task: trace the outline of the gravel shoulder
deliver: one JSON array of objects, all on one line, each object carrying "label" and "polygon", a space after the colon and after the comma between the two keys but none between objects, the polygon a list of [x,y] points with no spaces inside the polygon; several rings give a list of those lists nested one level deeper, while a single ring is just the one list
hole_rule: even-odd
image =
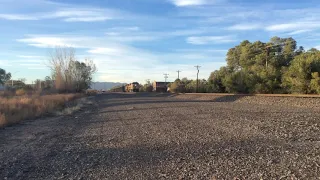
[{"label": "gravel shoulder", "polygon": [[305,99],[250,97],[224,97],[180,95],[154,94],[143,93],[137,94],[127,94],[115,93],[96,95],[93,105],[83,108],[80,112],[67,116],[39,119],[0,129],[0,177],[6,179],[179,179],[320,179],[320,111],[319,107],[320,99]]}]

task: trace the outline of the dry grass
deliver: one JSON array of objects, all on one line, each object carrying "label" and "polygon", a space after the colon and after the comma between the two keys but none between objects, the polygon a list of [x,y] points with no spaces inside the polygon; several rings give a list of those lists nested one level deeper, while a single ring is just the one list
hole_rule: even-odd
[{"label": "dry grass", "polygon": [[0,127],[2,126],[16,123],[26,119],[31,119],[39,117],[43,115],[55,113],[54,112],[65,107],[66,102],[79,98],[84,96],[81,94],[57,94],[55,95],[47,95],[41,96],[37,95],[29,96],[21,96],[17,97],[17,96],[9,98],[4,97],[0,97]]},{"label": "dry grass", "polygon": [[91,90],[86,90],[86,94],[90,96],[98,94],[98,92],[99,91],[95,90],[89,89]]},{"label": "dry grass", "polygon": [[23,89],[18,89],[16,92],[17,97],[18,96],[22,96],[26,94],[25,90]]}]

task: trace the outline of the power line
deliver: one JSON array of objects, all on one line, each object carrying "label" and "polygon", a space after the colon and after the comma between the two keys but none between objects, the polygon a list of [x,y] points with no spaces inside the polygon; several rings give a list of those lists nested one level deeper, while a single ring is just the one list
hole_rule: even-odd
[{"label": "power line", "polygon": [[198,91],[199,82],[198,78],[199,72],[199,68],[202,67],[198,65],[194,66],[197,68],[197,81],[196,94]]}]

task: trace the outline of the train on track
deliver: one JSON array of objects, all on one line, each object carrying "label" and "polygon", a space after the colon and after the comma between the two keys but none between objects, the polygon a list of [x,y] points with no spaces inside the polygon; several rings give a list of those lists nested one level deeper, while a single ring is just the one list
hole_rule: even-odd
[{"label": "train on track", "polygon": [[132,83],[115,87],[110,90],[110,92],[139,92],[139,90],[141,86],[138,82],[132,82]]}]

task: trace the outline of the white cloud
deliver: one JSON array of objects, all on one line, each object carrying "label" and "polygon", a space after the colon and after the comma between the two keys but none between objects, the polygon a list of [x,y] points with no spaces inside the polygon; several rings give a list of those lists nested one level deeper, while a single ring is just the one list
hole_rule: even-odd
[{"label": "white cloud", "polygon": [[182,6],[180,7],[187,6],[198,6],[203,5],[212,4],[224,1],[222,0],[168,0],[172,3],[177,6]]},{"label": "white cloud", "polygon": [[102,16],[100,17],[80,17],[68,18],[64,19],[64,21],[69,22],[88,22],[103,21],[113,19],[111,18]]},{"label": "white cloud", "polygon": [[278,24],[267,26],[266,29],[268,31],[281,32],[292,31],[296,31],[308,29],[311,30],[311,29],[320,28],[320,22],[296,22],[294,23],[290,23]]},{"label": "white cloud", "polygon": [[290,35],[295,35],[304,33],[312,31],[313,30],[307,29],[301,29],[303,30],[299,30],[293,31],[287,34]]},{"label": "white cloud", "polygon": [[203,5],[207,3],[207,0],[171,0],[173,4],[174,3],[176,6],[186,6],[199,5]]},{"label": "white cloud", "polygon": [[34,67],[47,67],[43,64],[33,63],[20,63],[19,65],[24,66],[26,66],[31,67],[29,66]]},{"label": "white cloud", "polygon": [[126,17],[131,17],[134,15],[129,15],[126,13],[116,10],[106,8],[102,9],[98,8],[92,8],[90,7],[86,8],[73,6],[66,4],[57,4],[53,3],[50,8],[46,7],[46,9],[41,9],[41,13],[38,9],[33,11],[35,13],[19,14],[0,14],[0,19],[13,20],[33,20],[56,19],[60,19],[66,22],[87,22],[104,21],[114,19],[120,19]]},{"label": "white cloud", "polygon": [[7,66],[12,66],[12,63],[10,61],[6,60],[0,60],[0,66],[9,67]]},{"label": "white cloud", "polygon": [[313,47],[317,49],[320,50],[320,45],[318,46]]},{"label": "white cloud", "polygon": [[15,14],[0,14],[0,19],[13,20],[38,20],[38,18],[36,17],[31,16],[27,15]]},{"label": "white cloud", "polygon": [[140,28],[136,27],[118,27],[114,28],[109,28],[105,34],[109,37],[105,37],[109,40],[120,42],[124,42],[145,41],[150,41],[162,39],[166,38],[184,36],[201,34],[206,32],[210,30],[208,29],[203,28],[191,29],[177,29],[170,31],[142,31]]},{"label": "white cloud", "polygon": [[41,58],[45,58],[43,56],[29,55],[19,55],[16,57],[23,58],[30,59]]},{"label": "white cloud", "polygon": [[81,48],[86,47],[78,44],[83,44],[85,43],[79,43],[87,40],[87,39],[83,37],[74,37],[52,36],[36,36],[34,37],[20,39],[16,40],[19,42],[23,42],[29,44],[27,45],[43,48],[59,46],[67,46],[77,48]]},{"label": "white cloud", "polygon": [[205,28],[199,28],[197,29],[192,29],[178,30],[170,31],[172,32],[167,32],[167,35],[170,36],[183,36],[192,35],[201,34],[208,31],[208,30],[203,29]]},{"label": "white cloud", "polygon": [[227,43],[236,41],[235,39],[230,36],[194,36],[192,37],[188,37],[186,41],[191,44],[199,45],[212,44],[216,44]]},{"label": "white cloud", "polygon": [[231,30],[253,30],[260,29],[261,27],[261,25],[259,24],[237,24],[232,26],[231,26],[226,29]]},{"label": "white cloud", "polygon": [[94,54],[111,55],[117,55],[121,54],[125,52],[123,49],[119,48],[97,48],[89,50],[88,51],[89,53]]},{"label": "white cloud", "polygon": [[118,12],[108,9],[85,8],[67,8],[65,9],[60,9],[53,13],[46,16],[48,18],[62,18],[64,21],[69,22],[87,22],[102,21],[120,18],[121,16]]}]

